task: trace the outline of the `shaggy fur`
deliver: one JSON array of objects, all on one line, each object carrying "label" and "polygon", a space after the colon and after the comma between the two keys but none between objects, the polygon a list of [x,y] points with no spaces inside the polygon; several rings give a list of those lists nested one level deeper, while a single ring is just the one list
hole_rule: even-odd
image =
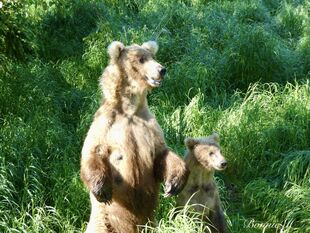
[{"label": "shaggy fur", "polygon": [[219,139],[219,135],[215,133],[208,137],[195,139],[193,138],[187,138],[185,142],[187,149],[185,161],[191,172],[187,184],[184,189],[177,198],[177,206],[183,206],[188,202],[191,204],[199,204],[197,205],[192,205],[195,211],[202,213],[206,221],[211,221],[213,233],[224,233],[228,232],[225,219],[221,207],[219,195],[214,179],[214,170],[224,170],[227,164],[225,158],[220,154]]},{"label": "shaggy fur", "polygon": [[184,162],[180,157],[168,149],[164,140],[163,132],[148,107],[146,97],[149,90],[160,85],[165,73],[165,68],[153,59],[158,47],[156,42],[146,42],[142,46],[136,45],[125,47],[121,42],[113,42],[108,48],[108,53],[110,57],[110,63],[104,71],[100,83],[105,99],[97,111],[84,143],[82,151],[81,166],[81,179],[90,191],[90,195],[92,207],[90,219],[87,229],[89,233],[101,232],[130,233],[138,232],[137,225],[141,225],[152,219],[158,200],[160,182],[165,182],[165,196],[175,195],[180,192],[187,181],[188,171]]}]

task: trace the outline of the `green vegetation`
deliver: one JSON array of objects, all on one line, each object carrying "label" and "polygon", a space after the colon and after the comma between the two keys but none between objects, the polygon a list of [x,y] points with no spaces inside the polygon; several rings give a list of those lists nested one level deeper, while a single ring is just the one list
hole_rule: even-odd
[{"label": "green vegetation", "polygon": [[[310,3],[306,0],[241,0],[231,1],[181,0],[177,1],[117,0],[4,0],[0,13],[0,232],[80,232],[85,229],[89,214],[89,197],[79,178],[79,164],[81,147],[94,113],[99,106],[101,95],[98,85],[98,78],[107,63],[106,47],[112,40],[120,40],[126,44],[139,43],[152,39],[159,42],[160,48],[157,59],[168,68],[168,75],[162,86],[150,94],[149,103],[165,133],[168,145],[182,155],[184,148],[183,141],[186,136],[204,136],[216,130],[221,136],[222,151],[229,161],[229,168],[217,177],[226,214],[232,232],[248,233],[265,232],[310,232],[310,23]],[[159,225],[156,229],[149,227],[145,232],[204,232],[199,217],[181,214],[174,220],[169,213],[173,209],[174,198],[162,199],[156,214]]]}]

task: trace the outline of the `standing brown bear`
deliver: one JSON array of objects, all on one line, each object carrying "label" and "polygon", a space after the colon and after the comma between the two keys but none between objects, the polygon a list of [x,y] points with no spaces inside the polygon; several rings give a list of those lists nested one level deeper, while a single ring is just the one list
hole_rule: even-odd
[{"label": "standing brown bear", "polygon": [[[195,211],[201,213],[205,221],[211,221],[211,233],[227,233],[228,231],[225,219],[221,206],[218,190],[214,181],[214,170],[222,170],[226,168],[227,162],[220,152],[219,139],[219,135],[216,133],[204,138],[189,138],[185,139],[185,142],[187,149],[185,157],[185,161],[190,171],[191,172],[186,185],[180,194],[177,199],[177,206],[182,207],[187,203],[192,204]],[[205,231],[209,233],[209,230]]]},{"label": "standing brown bear", "polygon": [[154,211],[158,201],[160,182],[164,182],[166,196],[174,195],[180,192],[187,181],[188,173],[186,165],[180,157],[168,149],[161,129],[148,107],[146,98],[148,91],[160,85],[166,72],[164,67],[153,59],[158,49],[156,42],[150,41],[140,46],[136,44],[126,47],[121,42],[112,42],[108,49],[108,53],[111,61],[104,71],[100,83],[104,96],[104,101],[96,113],[83,145],[81,163],[81,179],[90,191],[91,206],[91,214],[86,232],[91,233],[101,232],[126,233],[134,233],[139,231],[137,225],[142,225],[153,219]]}]

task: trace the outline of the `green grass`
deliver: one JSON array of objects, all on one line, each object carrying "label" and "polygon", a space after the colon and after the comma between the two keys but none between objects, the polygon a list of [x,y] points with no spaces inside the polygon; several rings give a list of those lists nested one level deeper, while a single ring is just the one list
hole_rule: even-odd
[{"label": "green grass", "polygon": [[211,232],[210,228],[205,223],[202,219],[202,214],[193,212],[190,205],[185,205],[183,209],[179,210],[175,208],[171,208],[171,209],[167,214],[165,218],[160,219],[156,226],[152,226],[152,224],[147,224],[146,226],[142,226],[142,231],[140,232],[147,233],[154,233],[152,232],[167,233],[171,232],[180,233],[184,232],[195,233],[200,233]]},{"label": "green grass", "polygon": [[[98,87],[98,79],[108,60],[106,48],[112,40],[120,40],[126,44],[139,43],[152,39],[156,39],[161,47],[156,58],[169,69],[164,84],[149,95],[149,104],[164,131],[168,145],[180,154],[184,151],[183,139],[188,136],[199,137],[217,131],[221,136],[222,151],[229,161],[229,167],[225,172],[216,175],[229,227],[232,232],[249,233],[264,232],[310,232],[310,81],[310,3],[304,0],[285,0],[207,1],[203,0],[187,1],[108,0],[104,1],[92,0],[16,1],[3,1],[0,15],[0,232],[80,232],[85,230],[90,211],[88,194],[79,178],[80,153],[83,141],[94,114],[100,103],[101,93]],[[188,207],[178,217],[172,218],[175,199],[160,197],[160,204],[156,212],[158,226],[145,228],[145,232],[204,232],[198,215],[187,215]]]}]

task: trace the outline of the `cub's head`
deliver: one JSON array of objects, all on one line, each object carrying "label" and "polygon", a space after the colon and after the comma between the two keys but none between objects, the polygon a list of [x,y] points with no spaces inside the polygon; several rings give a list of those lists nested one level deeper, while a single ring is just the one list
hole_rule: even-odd
[{"label": "cub's head", "polygon": [[147,88],[151,88],[160,86],[166,72],[166,69],[154,59],[155,55],[158,50],[158,44],[154,41],[144,42],[141,46],[136,44],[129,46],[125,47],[121,42],[115,41],[109,45],[108,49],[108,53],[110,57],[110,62],[119,66],[121,70],[127,77],[132,79],[136,81],[138,85],[142,85]]},{"label": "cub's head", "polygon": [[227,162],[223,155],[222,155],[220,151],[219,140],[219,136],[217,133],[213,133],[213,134],[207,137],[203,138],[186,138],[185,141],[186,146],[190,154],[196,158],[199,163],[204,167],[208,169],[224,170],[227,166]]}]

